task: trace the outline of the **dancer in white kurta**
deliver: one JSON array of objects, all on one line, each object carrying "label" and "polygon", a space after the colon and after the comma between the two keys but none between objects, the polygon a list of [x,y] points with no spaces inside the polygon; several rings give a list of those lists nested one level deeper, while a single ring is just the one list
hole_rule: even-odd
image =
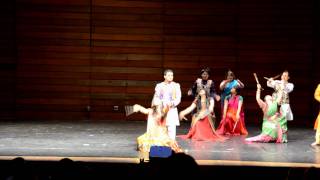
[{"label": "dancer in white kurta", "polygon": [[163,106],[168,108],[168,110],[167,115],[165,119],[167,128],[168,128],[168,133],[171,139],[175,141],[176,133],[176,126],[180,126],[179,120],[177,107],[181,100],[181,93],[180,84],[173,81],[173,71],[170,69],[168,69],[164,71],[164,81],[160,83],[157,84],[155,88],[155,93],[154,98],[158,98],[162,102]]},{"label": "dancer in white kurta", "polygon": [[275,80],[272,78],[270,78],[267,82],[267,86],[272,88],[275,90],[272,96],[274,97],[274,98],[279,96],[280,94],[282,95],[282,99],[280,103],[281,107],[281,112],[284,113],[286,120],[289,121],[293,120],[293,115],[292,111],[290,107],[289,100],[289,93],[293,91],[294,87],[293,83],[290,83],[288,82],[289,78],[289,73],[288,71],[284,71],[281,76],[281,80]]}]

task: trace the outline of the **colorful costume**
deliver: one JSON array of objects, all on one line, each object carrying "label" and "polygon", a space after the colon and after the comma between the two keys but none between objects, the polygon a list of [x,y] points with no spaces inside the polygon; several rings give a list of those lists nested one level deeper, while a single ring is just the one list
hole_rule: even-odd
[{"label": "colorful costume", "polygon": [[205,90],[207,95],[209,95],[206,97],[214,98],[215,93],[216,95],[214,84],[215,83],[211,80],[205,80],[198,78],[194,83],[191,89],[192,95],[195,98],[198,94],[200,90],[200,89],[204,89]]},{"label": "colorful costume", "polygon": [[153,111],[154,110],[150,109],[149,110],[147,121],[147,132],[137,138],[138,150],[142,152],[149,152],[151,146],[167,146],[173,148],[171,149],[177,152],[180,152],[181,150],[175,141],[170,138],[168,134],[167,128],[165,124],[165,120],[161,119],[158,119],[156,115],[154,115]]},{"label": "colorful costume", "polygon": [[[293,91],[294,85],[291,83],[285,83],[284,81],[276,80],[269,81],[271,80],[267,81],[267,86],[272,88],[276,91],[271,95],[275,98],[273,99],[276,99],[276,97],[280,96],[281,93],[282,97],[282,98],[280,102],[281,108],[282,113],[285,115],[286,120],[290,121],[293,120],[293,114],[290,107],[289,100],[289,93]],[[282,85],[283,87],[283,88],[281,87]]]},{"label": "colorful costume", "polygon": [[260,135],[246,139],[246,141],[251,142],[272,142],[283,143],[287,142],[287,122],[285,118],[285,116],[278,112],[277,102],[274,102],[270,107],[266,107],[266,112],[264,112],[264,115],[262,127],[262,132]]},{"label": "colorful costume", "polygon": [[224,101],[226,97],[227,96],[231,94],[231,89],[236,87],[240,87],[240,85],[237,80],[236,81],[235,79],[227,83],[222,91],[221,96],[221,109],[223,110],[224,105]]},{"label": "colorful costume", "polygon": [[[224,140],[225,138],[217,134],[214,127],[214,122],[212,118],[212,116],[208,109],[204,110],[200,110],[195,114],[193,116],[192,120],[191,127],[187,135],[180,135],[179,137],[183,138],[184,139],[190,139],[194,140],[207,141]],[[200,99],[196,99],[193,103],[198,104],[197,101],[200,101]],[[207,99],[206,104],[207,108],[209,103]]]},{"label": "colorful costume", "polygon": [[247,135],[248,133],[246,129],[244,119],[244,115],[243,106],[241,107],[240,114],[240,119],[237,120],[236,118],[236,114],[238,109],[238,106],[240,102],[243,102],[243,97],[239,95],[231,96],[233,95],[229,95],[224,98],[228,101],[227,107],[227,111],[225,119],[222,119],[219,126],[217,130],[217,133],[223,135]]},{"label": "colorful costume", "polygon": [[[316,137],[315,135],[316,142],[314,142],[318,145],[320,145],[320,110],[319,113],[315,122],[314,128],[316,131]],[[316,100],[320,102],[320,84],[318,84],[316,91],[315,89],[314,97]]]},{"label": "colorful costume", "polygon": [[176,107],[180,102],[181,100],[181,93],[180,84],[178,83],[172,82],[168,83],[164,82],[161,82],[156,85],[154,98],[158,98],[162,103],[165,106],[171,106],[171,108],[169,109],[165,119],[166,125],[168,129],[168,133],[171,139],[174,140],[176,135],[176,126],[179,126],[180,124],[179,122],[178,111]]}]

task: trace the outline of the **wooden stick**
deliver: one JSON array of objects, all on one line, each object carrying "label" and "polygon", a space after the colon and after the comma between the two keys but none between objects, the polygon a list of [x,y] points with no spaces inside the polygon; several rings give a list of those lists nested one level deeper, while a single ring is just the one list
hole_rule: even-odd
[{"label": "wooden stick", "polygon": [[260,84],[257,76],[256,73],[253,73],[255,79],[257,84]]},{"label": "wooden stick", "polygon": [[[254,76],[257,84],[260,84],[256,73],[253,73]],[[261,86],[261,90],[265,90],[262,88]]]},{"label": "wooden stick", "polygon": [[264,79],[268,80],[272,78],[272,79],[276,79],[282,75],[280,74],[273,77],[269,78],[268,77],[264,77]]},{"label": "wooden stick", "polygon": [[234,132],[239,120],[240,120],[240,118],[238,119],[237,120],[233,128],[232,132],[234,133]]}]

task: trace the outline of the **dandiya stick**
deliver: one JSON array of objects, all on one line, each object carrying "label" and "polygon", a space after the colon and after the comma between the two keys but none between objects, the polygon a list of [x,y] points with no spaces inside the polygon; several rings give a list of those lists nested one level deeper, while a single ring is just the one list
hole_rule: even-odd
[{"label": "dandiya stick", "polygon": [[[254,76],[257,84],[260,84],[256,73],[253,73]],[[262,88],[261,86],[261,90],[265,90]]]}]

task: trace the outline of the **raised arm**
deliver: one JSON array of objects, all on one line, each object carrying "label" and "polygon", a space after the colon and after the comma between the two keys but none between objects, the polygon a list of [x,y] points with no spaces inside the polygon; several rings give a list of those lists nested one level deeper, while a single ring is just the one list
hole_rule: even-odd
[{"label": "raised arm", "polygon": [[244,88],[244,84],[238,79],[236,80],[239,86],[239,88]]},{"label": "raised arm", "polygon": [[220,84],[219,88],[220,86],[220,90],[223,90],[228,82],[231,82],[228,80],[223,80]]},{"label": "raised arm", "polygon": [[273,88],[275,88],[275,82],[273,78],[269,78],[267,82],[267,86]]},{"label": "raised arm", "polygon": [[261,109],[262,107],[262,109],[265,108],[266,105],[264,101],[263,100],[262,101],[260,97],[261,95],[261,85],[259,84],[257,84],[256,99],[257,102]]}]

